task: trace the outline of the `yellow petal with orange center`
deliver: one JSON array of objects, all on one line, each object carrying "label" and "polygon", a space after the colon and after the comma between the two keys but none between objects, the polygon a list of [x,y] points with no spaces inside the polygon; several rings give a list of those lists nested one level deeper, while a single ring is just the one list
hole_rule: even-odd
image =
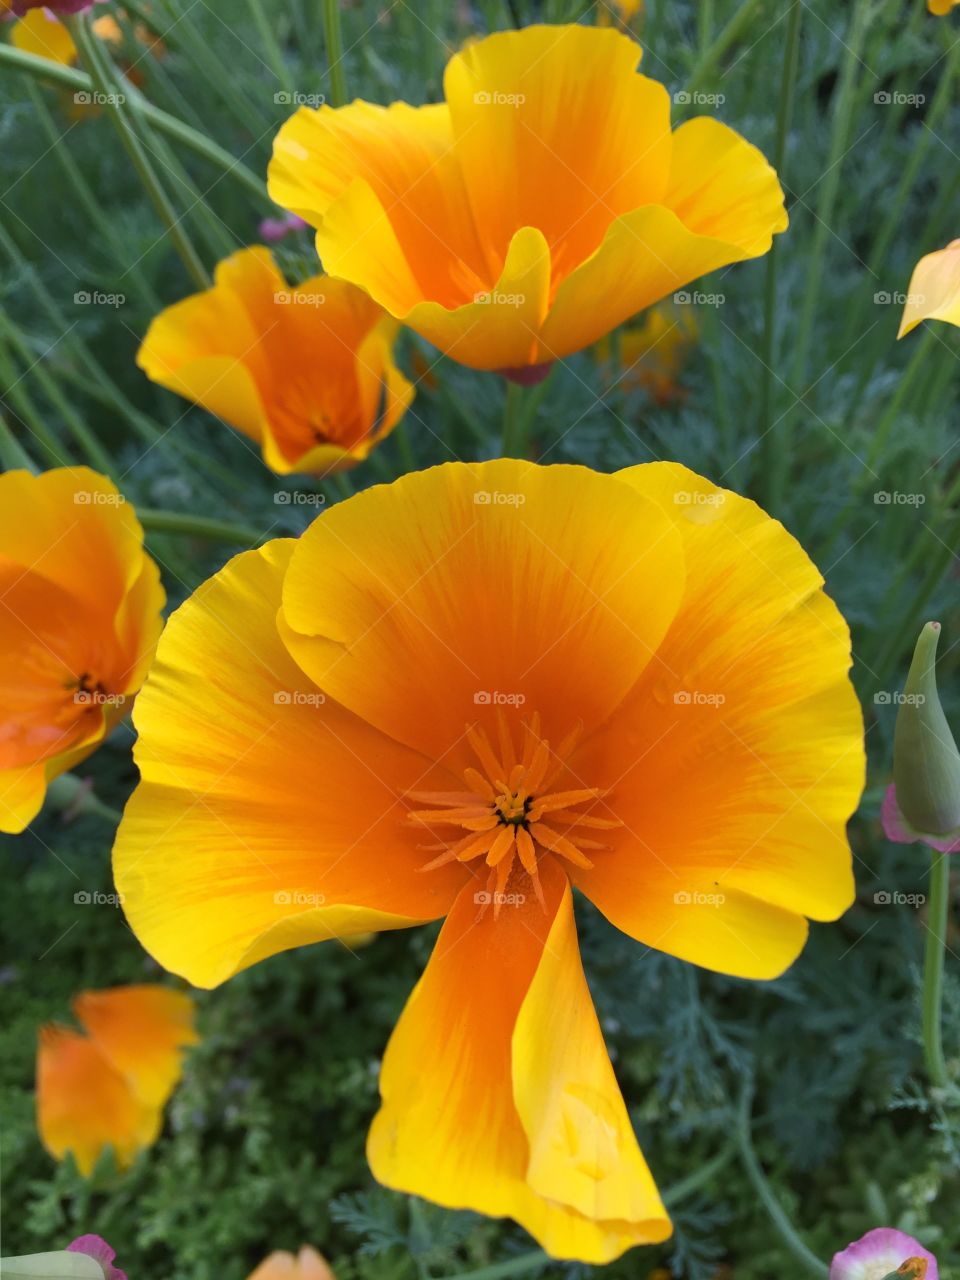
[{"label": "yellow petal with orange center", "polygon": [[282,539],[235,558],[171,617],[134,714],[140,739],[134,753],[143,778],[127,807],[114,850],[114,873],[129,922],[144,946],[166,967],[200,986],[213,986],[262,958],[307,943],[409,925],[443,915],[469,871],[457,864],[423,875],[422,835],[405,824],[404,793],[436,784],[434,764],[394,743],[322,694],[290,657],[276,631],[282,577],[296,544]]},{"label": "yellow petal with orange center", "polygon": [[898,335],[902,338],[925,320],[937,319],[960,327],[960,239],[953,241],[943,249],[929,254],[920,259],[912,274]]},{"label": "yellow petal with orange center", "polygon": [[[555,866],[544,877],[545,910],[532,897],[505,907],[498,917],[477,907],[474,887],[464,889],[441,931],[435,951],[390,1040],[381,1072],[382,1107],[371,1130],[367,1153],[375,1176],[389,1186],[448,1206],[515,1218],[555,1257],[605,1263],[637,1244],[664,1240],[671,1226],[637,1144],[608,1059],[579,960],[569,886]],[[444,1029],[443,1053],[435,1052],[437,1026]],[[562,1035],[553,1024],[561,1016]]]},{"label": "yellow petal with orange center", "polygon": [[194,1002],[187,994],[156,985],[132,985],[82,993],[73,1000],[73,1012],[99,1050],[126,1080],[139,1098],[150,1105],[162,1107],[182,1075],[182,1049],[200,1039],[194,1028]]},{"label": "yellow petal with orange center", "polygon": [[846,624],[822,589],[822,577],[796,541],[752,502],[714,486],[678,465],[663,463],[631,468],[620,477],[673,514],[684,540],[687,580],[683,599],[653,667],[648,667],[609,724],[581,747],[570,770],[609,790],[598,816],[608,811],[625,825],[604,834],[612,849],[595,859],[593,868],[572,873],[578,885],[616,925],[644,943],[712,969],[755,978],[772,978],[796,959],[806,936],[806,919],[833,920],[851,904],[854,886],[845,824],[857,806],[864,781],[863,729],[860,708],[849,679],[850,639]]},{"label": "yellow petal with orange center", "polygon": [[669,515],[620,480],[579,467],[541,467],[521,461],[501,460],[477,464],[447,464],[359,494],[322,515],[297,542],[283,587],[282,630],[291,653],[317,686],[385,733],[457,771],[476,764],[465,730],[473,721],[492,725],[498,704],[517,714],[541,713],[545,736],[556,743],[582,720],[587,726],[602,723],[653,660],[682,593],[684,569],[679,536]]},{"label": "yellow petal with orange center", "polygon": [[140,1150],[154,1142],[161,1128],[161,1109],[137,1098],[126,1080],[90,1040],[67,1028],[47,1025],[41,1029],[37,1063],[37,1118],[41,1140],[48,1151],[59,1160],[71,1151],[82,1174],[88,1177],[106,1147],[112,1147],[119,1167],[128,1167]]}]

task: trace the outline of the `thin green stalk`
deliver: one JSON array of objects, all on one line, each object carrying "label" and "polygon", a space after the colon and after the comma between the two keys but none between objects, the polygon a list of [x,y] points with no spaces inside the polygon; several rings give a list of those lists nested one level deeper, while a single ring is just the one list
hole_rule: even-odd
[{"label": "thin green stalk", "polygon": [[[129,97],[136,102],[138,109],[151,125],[185,146],[242,184],[267,210],[274,207],[267,194],[264,181],[229,152],[204,134],[173,115],[157,107],[137,92],[131,90]],[[0,43],[0,65],[25,72],[37,79],[81,91],[90,91],[96,87],[92,77],[85,73],[16,48],[10,44]]]},{"label": "thin green stalk", "polygon": [[858,489],[866,482],[866,477],[875,471],[881,458],[890,432],[897,420],[901,411],[919,376],[928,374],[930,355],[939,338],[931,327],[927,327],[921,339],[915,343],[913,354],[902,374],[887,409],[876,426],[867,455],[864,477]]},{"label": "thin green stalk", "polygon": [[48,428],[44,417],[25,388],[5,343],[0,338],[0,385],[5,387],[4,397],[9,401],[17,415],[33,436],[48,465],[58,467],[71,464],[72,460]]},{"label": "thin green stalk", "polygon": [[716,69],[724,54],[743,36],[748,32],[765,0],[743,0],[738,10],[706,49],[699,56],[687,84],[687,91],[692,94],[702,89],[704,83]]},{"label": "thin green stalk", "polygon": [[840,188],[844,158],[850,147],[850,135],[856,116],[854,104],[858,80],[857,72],[872,9],[871,0],[857,0],[846,40],[838,85],[831,111],[834,121],[830,146],[822,179],[810,251],[806,258],[805,273],[808,283],[801,305],[791,383],[799,389],[806,377],[820,287],[824,274],[823,261],[834,220],[834,210]]},{"label": "thin green stalk", "polygon": [[[775,513],[781,510],[787,480],[789,457],[782,421],[774,425],[772,409],[773,395],[773,365],[776,358],[777,286],[778,257],[780,250],[779,240],[775,239],[767,257],[760,404],[760,425],[764,450],[767,507]],[[799,61],[801,23],[804,5],[801,0],[793,0],[788,20],[777,122],[774,167],[777,173],[782,175],[793,109]]]},{"label": "thin green stalk", "polygon": [[339,0],[323,0],[323,22],[329,73],[331,106],[343,106],[347,99],[345,72],[343,61],[343,41]]},{"label": "thin green stalk", "polygon": [[542,1269],[551,1263],[551,1257],[542,1250],[538,1250],[519,1255],[513,1259],[476,1270],[460,1273],[455,1280],[500,1280]]},{"label": "thin green stalk", "polygon": [[23,335],[4,309],[0,306],[0,337],[9,342],[26,367],[28,374],[34,377],[53,406],[57,409],[81,450],[91,465],[108,475],[112,465],[112,458],[97,439],[63,392],[56,378],[52,377],[43,363],[44,357],[35,357]]},{"label": "thin green stalk", "polygon": [[130,160],[167,231],[169,238],[194,282],[202,289],[209,287],[210,279],[186,231],[176,213],[138,137],[126,117],[123,106],[105,69],[95,40],[86,24],[85,18],[66,18],[80,54],[99,92],[104,96],[106,111],[115,126]]},{"label": "thin green stalk", "polygon": [[930,875],[922,1002],[922,1020],[924,1055],[928,1075],[934,1088],[945,1088],[949,1082],[942,1044],[942,1010],[944,962],[949,909],[950,855],[934,850]]},{"label": "thin green stalk", "polygon": [[698,41],[701,54],[705,53],[710,47],[713,33],[714,21],[714,0],[700,0],[698,15]]},{"label": "thin green stalk", "polygon": [[256,529],[248,525],[237,524],[212,518],[151,508],[137,507],[137,515],[145,531],[149,533],[168,533],[191,536],[243,546],[256,546],[262,543],[268,535],[266,531]]},{"label": "thin green stalk", "polygon": [[750,1104],[752,1099],[752,1089],[745,1089],[742,1098],[736,1136],[742,1164],[755,1191],[787,1248],[805,1268],[810,1275],[822,1278],[828,1276],[828,1268],[809,1248],[801,1238],[773,1192],[753,1148],[751,1138]]},{"label": "thin green stalk", "polygon": [[5,471],[20,469],[25,469],[36,474],[37,468],[30,456],[13,434],[0,408],[0,463]]},{"label": "thin green stalk", "polygon": [[161,0],[172,24],[163,38],[180,49],[192,63],[203,79],[238,120],[258,138],[270,122],[267,112],[258,112],[253,101],[238,90],[235,78],[211,51],[207,42],[196,28],[192,15],[193,5],[183,10],[171,0]]},{"label": "thin green stalk", "polygon": [[556,361],[545,379],[531,388],[508,380],[505,400],[502,433],[502,456],[507,457],[525,457],[528,451],[530,430],[540,404],[557,369]]},{"label": "thin green stalk", "polygon": [[280,84],[287,92],[292,93],[294,86],[272,23],[268,18],[260,0],[248,0],[248,5],[264,52]]},{"label": "thin green stalk", "polygon": [[[115,231],[111,226],[105,214],[100,199],[96,196],[64,142],[63,135],[53,118],[34,79],[29,76],[23,76],[33,110],[51,143],[51,149],[61,166],[72,189],[105,246],[112,246],[115,241]],[[127,270],[135,287],[153,309],[158,310],[162,307],[160,301],[138,263],[133,263]]]}]

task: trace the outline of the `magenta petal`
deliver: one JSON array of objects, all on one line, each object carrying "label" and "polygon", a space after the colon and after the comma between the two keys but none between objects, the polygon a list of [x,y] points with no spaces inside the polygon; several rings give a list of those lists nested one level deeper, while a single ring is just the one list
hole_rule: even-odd
[{"label": "magenta petal", "polygon": [[937,1259],[914,1238],[894,1228],[875,1228],[834,1256],[829,1273],[829,1280],[884,1280],[910,1258],[918,1258],[927,1262],[926,1280],[939,1280]]},{"label": "magenta petal", "polygon": [[940,852],[949,853],[960,852],[960,831],[939,835],[919,832],[912,829],[906,821],[897,803],[895,784],[890,784],[885,793],[881,809],[881,819],[884,832],[889,840],[900,843],[910,843],[921,842]]},{"label": "magenta petal", "polygon": [[106,1280],[127,1280],[126,1273],[112,1265],[116,1256],[115,1250],[101,1237],[93,1234],[88,1234],[77,1238],[67,1246],[67,1251],[83,1253],[95,1259],[103,1267]]},{"label": "magenta petal", "polygon": [[12,10],[15,15],[21,16],[31,9],[46,8],[56,14],[73,14],[89,9],[95,0],[12,0]]}]

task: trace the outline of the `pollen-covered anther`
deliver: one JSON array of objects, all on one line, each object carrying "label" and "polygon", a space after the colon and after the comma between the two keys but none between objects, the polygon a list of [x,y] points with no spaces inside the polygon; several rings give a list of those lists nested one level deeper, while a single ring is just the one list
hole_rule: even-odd
[{"label": "pollen-covered anther", "polygon": [[431,830],[453,827],[467,834],[447,840],[439,829],[440,842],[424,847],[439,854],[420,869],[431,870],[457,860],[466,862],[483,857],[490,870],[490,889],[496,915],[515,865],[528,875],[539,900],[543,902],[538,866],[539,856],[553,854],[582,869],[593,866],[586,853],[607,847],[583,834],[581,829],[601,830],[622,826],[618,820],[577,811],[579,806],[599,801],[606,792],[590,787],[552,792],[550,788],[564,771],[581,732],[579,724],[554,750],[540,732],[540,716],[536,714],[521,724],[519,750],[503,712],[498,713],[496,748],[478,725],[467,726],[466,734],[480,767],[468,767],[463,773],[467,791],[409,792],[406,798],[432,807],[409,811],[407,820]]}]

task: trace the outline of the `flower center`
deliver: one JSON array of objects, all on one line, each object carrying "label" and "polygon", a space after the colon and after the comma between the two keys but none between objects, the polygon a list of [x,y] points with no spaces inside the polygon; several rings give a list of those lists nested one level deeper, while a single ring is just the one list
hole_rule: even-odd
[{"label": "flower center", "polygon": [[[483,858],[490,871],[488,900],[492,900],[497,915],[514,869],[528,875],[540,903],[544,902],[538,867],[540,856],[553,855],[584,869],[593,865],[586,852],[606,848],[584,832],[619,827],[621,822],[582,810],[584,805],[594,805],[604,796],[603,790],[589,787],[556,791],[553,786],[564,770],[580,736],[580,725],[554,749],[540,734],[540,717],[536,714],[520,725],[520,741],[517,745],[503,712],[498,712],[496,746],[478,725],[467,725],[466,733],[479,767],[468,767],[463,773],[466,791],[410,792],[407,798],[432,807],[409,811],[407,821],[429,829],[440,841],[424,848],[440,853],[420,869],[430,870],[455,861],[467,862]],[[447,837],[442,830],[451,827],[457,829]]]}]

